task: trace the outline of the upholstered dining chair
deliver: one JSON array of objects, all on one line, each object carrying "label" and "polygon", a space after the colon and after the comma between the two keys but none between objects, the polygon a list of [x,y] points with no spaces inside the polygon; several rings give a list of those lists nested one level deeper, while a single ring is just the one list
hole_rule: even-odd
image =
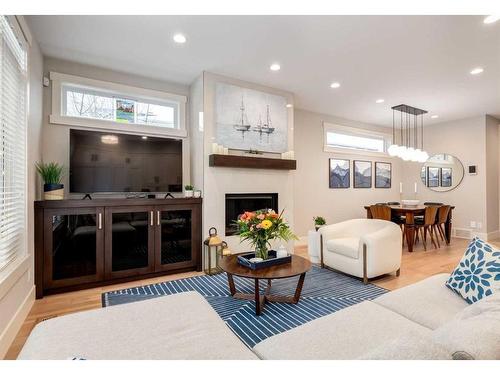
[{"label": "upholstered dining chair", "polygon": [[423,217],[415,217],[415,230],[416,228],[415,237],[415,241],[416,243],[420,237],[424,246],[424,250],[427,250],[426,239],[427,241],[427,234],[428,232],[432,243],[437,250],[438,246],[435,237],[435,228],[437,213],[440,206],[434,205],[430,205],[425,207],[425,212]]},{"label": "upholstered dining chair", "polygon": [[451,207],[452,206],[447,205],[443,205],[438,208],[438,210],[436,220],[434,227],[438,232],[439,236],[437,235],[436,235],[438,246],[440,247],[439,239],[438,237],[440,236],[442,241],[446,243],[445,236],[445,225],[448,219],[449,214]]}]

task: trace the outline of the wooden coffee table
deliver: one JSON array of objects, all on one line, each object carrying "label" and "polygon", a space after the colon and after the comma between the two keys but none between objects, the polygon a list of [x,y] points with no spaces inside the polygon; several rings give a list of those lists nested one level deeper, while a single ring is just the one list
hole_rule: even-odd
[{"label": "wooden coffee table", "polygon": [[[227,274],[230,293],[234,298],[246,300],[254,300],[256,305],[256,315],[261,315],[265,302],[276,302],[296,304],[299,302],[306,272],[311,269],[311,265],[310,261],[300,256],[292,255],[291,263],[284,264],[256,270],[251,269],[240,265],[237,260],[237,254],[221,258],[219,265]],[[278,279],[289,278],[300,275],[296,289],[293,296],[279,296],[270,294],[271,288],[271,279]],[[248,294],[236,292],[233,276],[254,279],[255,283],[255,290],[254,294]],[[267,279],[267,286],[264,295],[260,295],[259,282],[262,279]]]}]

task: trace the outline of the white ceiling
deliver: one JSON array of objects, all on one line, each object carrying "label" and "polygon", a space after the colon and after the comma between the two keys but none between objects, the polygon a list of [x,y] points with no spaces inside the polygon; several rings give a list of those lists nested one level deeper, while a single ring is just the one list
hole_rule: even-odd
[{"label": "white ceiling", "polygon": [[[296,107],[369,123],[391,125],[391,106],[403,103],[422,108],[440,116],[434,121],[428,116],[427,123],[446,121],[486,114],[500,117],[500,23],[484,25],[480,16],[28,16],[28,21],[45,55],[61,58],[189,85],[204,70],[294,92]],[[183,45],[176,45],[171,39],[175,32],[183,32],[189,40]],[[485,69],[481,75],[473,76],[468,72],[478,65]],[[282,64],[279,72],[270,72],[269,67],[274,61]],[[329,87],[334,80],[342,84],[337,90]],[[385,103],[375,104],[377,98],[385,98]]]}]

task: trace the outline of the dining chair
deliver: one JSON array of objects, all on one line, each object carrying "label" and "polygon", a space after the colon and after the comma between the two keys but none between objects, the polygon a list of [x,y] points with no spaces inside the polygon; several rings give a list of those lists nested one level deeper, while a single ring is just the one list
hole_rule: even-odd
[{"label": "dining chair", "polygon": [[402,232],[402,247],[404,247],[404,239],[405,235],[404,220],[399,216],[392,216],[392,209],[386,204],[382,204],[378,203],[370,206],[370,212],[373,219],[378,219],[385,220],[393,222],[399,226]]},{"label": "dining chair", "polygon": [[416,231],[415,234],[415,241],[416,243],[420,237],[424,246],[424,250],[427,250],[426,242],[427,238],[427,233],[429,233],[432,243],[437,250],[438,246],[435,237],[435,230],[436,218],[439,206],[434,205],[430,205],[425,208],[425,212],[423,218],[415,217],[415,227]]},{"label": "dining chair", "polygon": [[[406,216],[402,215],[393,215],[391,220],[397,224],[399,225],[402,230],[404,229],[403,226],[406,221]],[[387,202],[387,205],[392,206],[396,205],[396,206],[400,205],[400,202],[392,201],[394,202]]]},{"label": "dining chair", "polygon": [[370,212],[373,219],[377,219],[391,221],[391,212],[392,212],[391,208],[384,204],[376,204],[370,206]]},{"label": "dining chair", "polygon": [[[443,242],[447,242],[445,240],[446,237],[445,232],[445,225],[448,219],[449,214],[451,207],[452,206],[447,205],[443,205],[438,208],[438,210],[436,220],[436,222],[434,226],[437,231]],[[440,246],[438,235],[436,235],[438,242],[438,246]]]}]

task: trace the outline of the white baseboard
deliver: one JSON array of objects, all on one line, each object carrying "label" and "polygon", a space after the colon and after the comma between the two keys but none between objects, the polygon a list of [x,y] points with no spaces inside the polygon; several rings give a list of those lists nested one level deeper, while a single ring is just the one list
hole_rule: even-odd
[{"label": "white baseboard", "polygon": [[492,240],[496,240],[496,239],[500,238],[500,232],[498,229],[497,231],[489,232],[487,234],[487,239],[488,241]]},{"label": "white baseboard", "polygon": [[475,237],[479,237],[481,239],[485,241],[489,241],[494,240],[500,238],[500,232],[499,230],[490,232],[476,232],[471,229],[467,228],[454,228],[452,233],[453,237],[467,239],[471,239]]},{"label": "white baseboard", "polygon": [[0,336],[0,359],[3,359],[15,338],[26,318],[32,307],[35,300],[35,286],[33,285],[30,291],[27,295],[8,324],[5,330]]}]

